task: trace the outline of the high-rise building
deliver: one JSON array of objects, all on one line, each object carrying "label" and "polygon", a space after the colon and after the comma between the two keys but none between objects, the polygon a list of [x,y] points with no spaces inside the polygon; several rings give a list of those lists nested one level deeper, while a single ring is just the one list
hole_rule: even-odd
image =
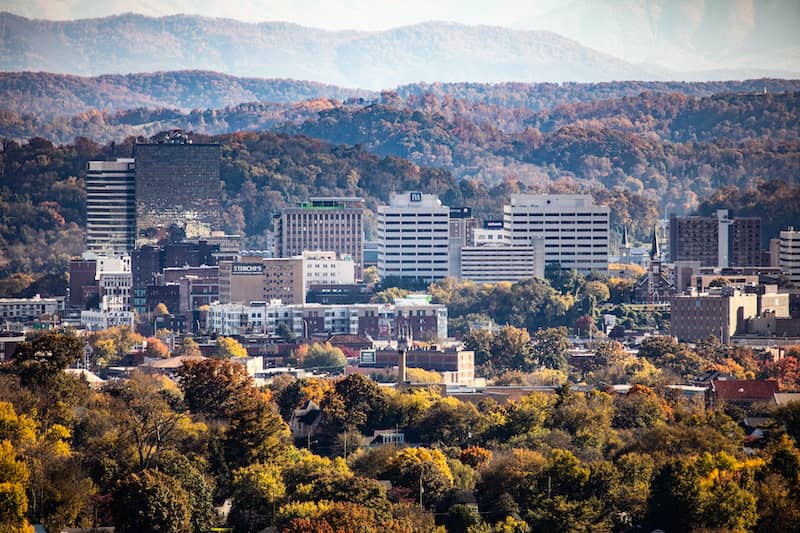
[{"label": "high-rise building", "polygon": [[135,166],[134,159],[118,159],[114,161],[89,161],[86,179],[87,207],[87,250],[105,256],[127,254],[134,248],[136,225],[136,205]]},{"label": "high-rise building", "polygon": [[450,208],[443,205],[437,196],[414,191],[391,195],[389,205],[378,206],[378,234],[379,248],[378,273],[381,278],[392,276],[421,279],[428,282],[444,278],[449,275],[449,234]]},{"label": "high-rise building", "polygon": [[779,265],[783,271],[788,272],[789,280],[793,283],[800,283],[800,232],[790,226],[787,230],[779,232]]},{"label": "high-rise building", "polygon": [[478,226],[478,222],[472,215],[472,209],[469,207],[450,207],[449,234],[449,276],[460,277],[461,261],[461,250],[472,243],[474,236],[474,232]]},{"label": "high-rise building", "polygon": [[513,194],[509,205],[504,206],[504,228],[507,243],[513,246],[530,246],[535,239],[544,239],[544,261],[550,264],[559,264],[562,269],[574,269],[584,274],[592,271],[608,272],[609,207],[596,205],[590,195],[541,195]]},{"label": "high-rise building", "polygon": [[222,227],[220,203],[221,197],[220,166],[220,146],[216,144],[193,144],[181,133],[173,133],[154,139],[151,143],[135,145],[136,175],[136,245],[152,244],[157,240],[159,233],[174,228],[182,230],[186,237],[206,236]]},{"label": "high-rise building", "polygon": [[761,219],[757,217],[735,217],[731,226],[729,240],[730,260],[728,266],[762,266],[761,236]]},{"label": "high-rise building", "polygon": [[670,258],[671,262],[684,261],[699,261],[702,267],[757,266],[761,265],[760,219],[755,217],[729,219],[728,209],[717,210],[714,217],[693,216],[683,217],[671,216],[669,224],[669,236]]},{"label": "high-rise building", "polygon": [[295,207],[288,208],[273,218],[275,238],[275,258],[286,258],[299,255],[306,251],[334,251],[339,257],[347,256],[352,257],[355,263],[355,274],[357,279],[361,279],[363,268],[364,229],[363,224],[364,202],[362,198],[333,197],[313,197],[307,202],[298,203]]}]

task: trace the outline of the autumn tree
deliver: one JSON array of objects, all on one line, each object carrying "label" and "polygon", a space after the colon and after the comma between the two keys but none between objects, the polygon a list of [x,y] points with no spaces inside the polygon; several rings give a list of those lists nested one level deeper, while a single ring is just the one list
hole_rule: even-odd
[{"label": "autumn tree", "polygon": [[241,397],[248,393],[254,386],[252,379],[248,374],[244,365],[228,360],[204,359],[186,361],[178,371],[179,385],[184,395],[184,402],[193,413],[198,413],[217,418],[222,418],[235,409]]},{"label": "autumn tree", "polygon": [[148,357],[157,358],[168,358],[170,354],[169,348],[165,345],[163,341],[155,337],[150,337],[146,339],[146,352]]},{"label": "autumn tree", "polygon": [[184,356],[194,357],[198,357],[202,355],[198,343],[194,339],[190,337],[184,338],[180,348],[175,355]]},{"label": "autumn tree", "polygon": [[234,472],[232,507],[228,519],[228,524],[238,531],[255,533],[275,523],[277,507],[285,496],[286,490],[281,470],[276,464],[255,463],[241,468]]},{"label": "autumn tree", "polygon": [[389,463],[387,469],[387,475],[395,483],[410,490],[417,501],[422,495],[422,501],[425,506],[432,508],[441,500],[453,484],[453,477],[444,454],[438,450],[423,448],[407,448],[398,452]]},{"label": "autumn tree", "polygon": [[236,339],[229,337],[221,337],[223,336],[217,338],[215,349],[213,353],[215,358],[222,359],[227,359],[235,357],[247,357],[248,355],[246,350]]},{"label": "autumn tree", "polygon": [[329,372],[336,372],[344,368],[346,364],[346,359],[342,350],[334,346],[329,342],[323,343],[314,343],[308,346],[307,351],[302,359],[302,364],[303,368],[312,369],[320,369]]},{"label": "autumn tree", "polygon": [[0,529],[12,533],[32,533],[33,529],[26,520],[26,515],[28,508],[28,501],[26,493],[29,472],[24,462],[17,460],[17,453],[11,442],[7,440],[0,440]]},{"label": "autumn tree", "polygon": [[168,399],[168,393],[164,387],[164,383],[157,377],[136,373],[115,391],[118,399],[118,418],[125,436],[130,439],[135,455],[136,463],[139,469],[149,468],[158,458],[159,454],[171,445],[185,415],[175,412]]},{"label": "autumn tree", "polygon": [[506,369],[521,369],[529,367],[531,354],[531,340],[530,336],[526,330],[512,326],[506,326],[502,328],[493,336],[490,347],[491,356],[486,366],[496,373]]}]

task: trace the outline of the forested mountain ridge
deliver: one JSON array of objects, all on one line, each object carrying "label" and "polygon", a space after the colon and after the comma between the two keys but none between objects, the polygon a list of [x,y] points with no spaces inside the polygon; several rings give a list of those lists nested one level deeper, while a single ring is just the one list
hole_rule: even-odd
[{"label": "forested mountain ridge", "polygon": [[589,83],[566,82],[562,83],[530,83],[508,82],[493,84],[469,82],[457,83],[418,83],[399,86],[395,91],[402,97],[430,95],[441,98],[447,96],[472,102],[508,108],[521,108],[539,111],[552,108],[562,104],[614,99],[638,95],[644,92],[676,94],[697,97],[709,96],[722,93],[735,93],[790,92],[800,90],[800,80],[763,78],[743,80],[691,82],[673,81],[620,81]]},{"label": "forested mountain ridge", "polygon": [[[187,111],[195,109],[217,109],[255,102],[295,102],[319,98],[343,100],[351,97],[377,99],[378,92],[338,87],[309,81],[238,77],[218,72],[194,70],[176,71],[127,74],[113,74],[90,77],[40,72],[0,72],[0,106],[20,114],[48,120],[55,117],[76,115],[90,110],[107,111],[113,113],[141,107],[152,109],[166,108]],[[565,104],[634,97],[644,92],[676,94],[699,97],[723,93],[800,92],[800,80],[755,79],[742,81],[696,82],[620,81],[596,83],[433,83],[416,83],[397,87],[396,91],[402,99],[430,95],[442,99],[449,97],[471,103],[510,109],[541,111]]]},{"label": "forested mountain ridge", "polygon": [[364,90],[343,88],[310,81],[238,77],[217,72],[182,70],[178,71],[126,74],[112,74],[90,77],[44,72],[0,72],[0,106],[23,115],[32,115],[40,119],[51,119],[62,116],[70,116],[93,110],[116,112],[139,108],[157,109],[166,108],[188,111],[195,109],[217,109],[249,102],[287,103],[322,98],[345,99],[355,97],[375,97],[376,93]]}]

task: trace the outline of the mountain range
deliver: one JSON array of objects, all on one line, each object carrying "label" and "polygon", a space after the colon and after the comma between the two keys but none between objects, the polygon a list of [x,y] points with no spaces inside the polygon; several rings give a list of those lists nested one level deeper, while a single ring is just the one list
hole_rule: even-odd
[{"label": "mountain range", "polygon": [[526,31],[490,26],[472,26],[443,22],[429,22],[377,32],[327,31],[279,22],[253,24],[232,20],[180,15],[156,18],[131,14],[71,21],[53,21],[25,18],[5,12],[0,14],[0,71],[39,71],[84,75],[193,69],[210,70],[245,77],[293,78],[351,87],[378,89],[422,81],[526,82],[601,81],[628,79],[661,79],[668,77],[661,71],[633,64],[584,46],[573,40],[545,31]]}]

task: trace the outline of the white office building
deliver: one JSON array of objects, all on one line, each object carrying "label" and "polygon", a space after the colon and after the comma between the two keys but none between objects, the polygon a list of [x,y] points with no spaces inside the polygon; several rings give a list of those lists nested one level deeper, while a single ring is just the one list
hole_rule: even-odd
[{"label": "white office building", "polygon": [[103,272],[98,275],[99,284],[100,306],[100,310],[113,312],[124,311],[131,311],[132,272],[127,272]]},{"label": "white office building", "polygon": [[42,298],[38,294],[31,298],[0,298],[0,327],[11,328],[7,324],[29,323],[37,320],[41,317],[56,314],[59,310],[59,302],[57,298]]},{"label": "white office building", "polygon": [[352,257],[345,255],[341,257],[337,257],[337,253],[333,251],[304,251],[300,257],[303,259],[303,276],[304,286],[307,291],[312,284],[351,284],[355,283],[355,263]]},{"label": "white office building", "polygon": [[779,265],[783,271],[787,272],[791,283],[800,283],[800,231],[796,230],[791,226],[786,230],[780,232],[779,237],[778,249]]},{"label": "white office building", "polygon": [[87,250],[98,254],[110,256],[129,253],[134,247],[136,226],[136,213],[135,164],[134,159],[118,159],[114,161],[89,161],[86,179],[87,201]]},{"label": "white office building", "polygon": [[461,279],[481,283],[515,282],[535,277],[544,278],[545,265],[543,239],[534,239],[531,246],[508,246],[501,243],[493,245],[485,245],[465,247],[461,249]]},{"label": "white office building", "polygon": [[449,275],[449,225],[450,209],[442,204],[436,195],[413,192],[407,192],[399,194],[392,194],[388,205],[378,207],[378,270],[381,277],[395,276],[420,279],[430,281],[441,279]]},{"label": "white office building", "polygon": [[609,207],[596,205],[590,195],[541,195],[513,194],[509,205],[504,206],[504,228],[507,241],[513,246],[530,246],[534,239],[544,239],[544,259],[546,263],[558,263],[564,269],[574,269],[582,273],[588,273],[592,271],[608,272]]},{"label": "white office building", "polygon": [[133,328],[135,320],[134,313],[130,311],[113,311],[95,310],[85,310],[81,311],[80,322],[82,328],[92,331],[104,330],[116,326],[127,326]]}]

